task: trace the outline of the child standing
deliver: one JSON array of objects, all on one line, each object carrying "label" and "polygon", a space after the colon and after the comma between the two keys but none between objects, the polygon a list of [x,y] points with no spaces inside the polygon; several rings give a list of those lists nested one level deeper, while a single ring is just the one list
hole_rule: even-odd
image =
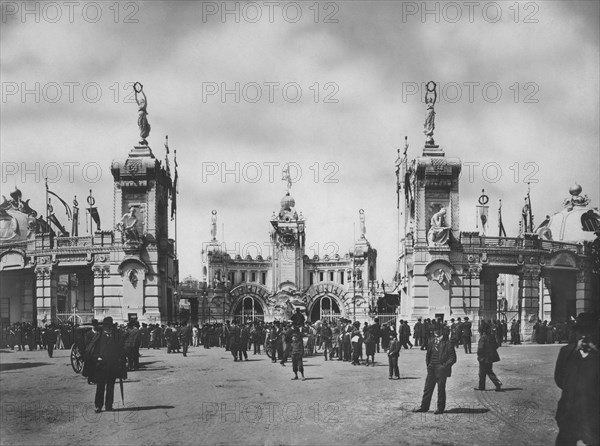
[{"label": "child standing", "polygon": [[304,376],[303,361],[304,345],[301,336],[295,331],[292,336],[291,350],[293,371],[295,375],[294,380],[298,380],[298,371],[300,372],[302,377],[302,381],[306,380]]}]

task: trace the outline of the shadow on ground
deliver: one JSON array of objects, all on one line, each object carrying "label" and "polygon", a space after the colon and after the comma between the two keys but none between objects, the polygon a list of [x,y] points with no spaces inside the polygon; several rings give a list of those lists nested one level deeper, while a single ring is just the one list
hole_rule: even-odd
[{"label": "shadow on ground", "polygon": [[489,412],[491,410],[484,408],[454,408],[446,411],[445,412],[445,413],[452,414],[480,414]]},{"label": "shadow on ground", "polygon": [[38,362],[34,362],[26,363],[28,362],[25,362],[21,363],[0,363],[0,371],[5,371],[19,369],[24,369],[43,366],[45,365],[49,365],[49,363]]},{"label": "shadow on ground", "polygon": [[165,405],[157,405],[155,406],[145,406],[133,407],[115,408],[114,411],[116,412],[137,411],[155,410],[158,409],[171,409],[175,408],[175,406]]}]

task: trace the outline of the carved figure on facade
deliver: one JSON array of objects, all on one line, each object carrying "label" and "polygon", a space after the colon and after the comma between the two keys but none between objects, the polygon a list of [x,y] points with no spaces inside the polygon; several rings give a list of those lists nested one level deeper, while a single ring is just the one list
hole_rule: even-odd
[{"label": "carved figure on facade", "polygon": [[127,275],[130,282],[134,288],[136,288],[138,283],[138,275],[137,270],[132,268],[132,269],[129,270],[128,275]]},{"label": "carved figure on facade", "polygon": [[450,227],[447,226],[445,220],[446,210],[443,206],[437,213],[432,216],[431,221],[431,225],[428,234],[428,244],[431,246],[442,246],[448,244],[450,233]]},{"label": "carved figure on facade", "polygon": [[117,229],[121,231],[124,239],[124,243],[130,245],[137,245],[141,242],[140,235],[137,229],[137,225],[138,219],[137,219],[135,206],[130,206],[129,211],[123,215],[120,221],[117,225]]},{"label": "carved figure on facade", "polygon": [[143,90],[143,85],[137,81],[133,86],[135,94],[135,99],[138,105],[138,125],[140,132],[140,136],[142,139],[139,143],[143,145],[148,145],[146,139],[149,135],[151,128],[149,123],[147,119],[147,98]]},{"label": "carved figure on facade", "polygon": [[29,200],[22,201],[22,195],[20,190],[16,188],[10,195],[10,200],[3,196],[0,205],[0,240],[11,240],[24,235],[28,238],[38,231],[39,227],[37,218],[37,212],[29,207]]}]

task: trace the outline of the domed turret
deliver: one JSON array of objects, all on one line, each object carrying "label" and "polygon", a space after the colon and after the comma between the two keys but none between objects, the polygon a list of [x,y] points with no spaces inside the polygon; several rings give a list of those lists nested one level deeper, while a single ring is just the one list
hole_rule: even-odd
[{"label": "domed turret", "polygon": [[587,196],[581,194],[582,188],[579,184],[575,184],[569,190],[571,197],[564,200],[563,205],[563,209],[551,216],[547,216],[546,220],[535,230],[541,239],[575,243],[580,243],[584,241],[590,241],[596,238],[595,232],[600,230],[600,214],[597,208],[593,208],[589,206],[590,200]]},{"label": "domed turret", "polygon": [[281,199],[280,205],[281,203],[281,210],[290,210],[294,208],[295,206],[295,201],[293,197],[288,193]]}]

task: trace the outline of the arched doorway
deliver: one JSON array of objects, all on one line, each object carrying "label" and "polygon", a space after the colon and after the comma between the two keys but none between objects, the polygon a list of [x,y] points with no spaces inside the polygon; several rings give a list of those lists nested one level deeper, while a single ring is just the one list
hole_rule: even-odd
[{"label": "arched doorway", "polygon": [[324,295],[316,300],[312,308],[310,315],[310,320],[314,322],[318,320],[326,320],[329,322],[336,320],[341,316],[341,312],[338,304],[335,298],[328,295]]},{"label": "arched doorway", "polygon": [[233,314],[234,314],[234,318],[243,323],[258,321],[264,321],[264,310],[259,300],[251,296],[247,295],[240,299],[235,308]]}]

